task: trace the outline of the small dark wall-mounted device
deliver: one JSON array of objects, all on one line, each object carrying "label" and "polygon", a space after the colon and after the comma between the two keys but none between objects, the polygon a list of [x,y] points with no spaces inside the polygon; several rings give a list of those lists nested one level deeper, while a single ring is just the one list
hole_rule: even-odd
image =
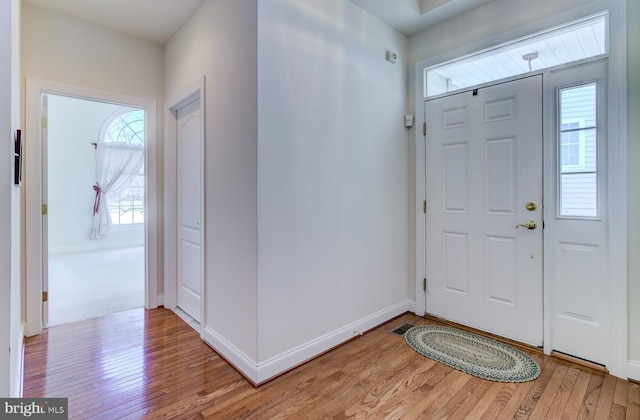
[{"label": "small dark wall-mounted device", "polygon": [[21,184],[21,178],[22,156],[22,137],[21,130],[16,130],[16,137],[14,141],[14,184],[20,186]]}]

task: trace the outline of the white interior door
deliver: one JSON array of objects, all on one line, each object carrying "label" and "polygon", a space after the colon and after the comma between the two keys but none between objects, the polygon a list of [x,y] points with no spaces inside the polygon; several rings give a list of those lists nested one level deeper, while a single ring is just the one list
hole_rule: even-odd
[{"label": "white interior door", "polygon": [[201,322],[202,268],[202,190],[203,169],[201,164],[203,153],[203,138],[201,117],[200,100],[197,98],[177,110],[177,121],[178,197],[178,263],[177,305],[196,321]]},{"label": "white interior door", "polygon": [[42,323],[46,326],[49,322],[48,294],[49,276],[49,249],[48,220],[48,209],[47,205],[48,201],[48,96],[42,93],[41,98],[41,122],[42,166],[42,201],[43,205],[42,212]]},{"label": "white interior door", "polygon": [[534,76],[514,81],[427,101],[425,107],[427,127],[426,146],[426,196],[428,204],[426,215],[426,309],[427,313],[540,347],[543,337],[543,303],[542,171],[542,76]]}]

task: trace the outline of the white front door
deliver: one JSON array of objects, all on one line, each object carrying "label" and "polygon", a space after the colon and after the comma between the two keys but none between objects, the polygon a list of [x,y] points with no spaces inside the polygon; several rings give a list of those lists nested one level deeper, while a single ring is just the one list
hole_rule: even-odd
[{"label": "white front door", "polygon": [[200,102],[198,98],[177,110],[178,209],[178,266],[177,305],[196,321],[201,322],[202,268],[202,164],[203,143]]},{"label": "white front door", "polygon": [[425,105],[426,137],[426,279],[426,313],[540,347],[543,338],[542,153],[542,76],[533,76],[519,80],[427,101]]}]

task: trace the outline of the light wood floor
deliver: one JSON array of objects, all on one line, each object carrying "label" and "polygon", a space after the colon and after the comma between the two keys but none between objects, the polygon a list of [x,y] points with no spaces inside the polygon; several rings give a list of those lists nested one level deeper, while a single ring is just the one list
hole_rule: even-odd
[{"label": "light wood floor", "polygon": [[405,322],[413,324],[433,324],[437,322],[406,314],[295,369],[256,389],[228,364],[200,340],[198,334],[172,312],[164,309],[148,311],[140,309],[49,329],[39,336],[27,339],[25,354],[24,397],[68,397],[70,418],[88,419],[139,418],[190,419],[203,418],[226,419],[244,418],[261,419],[285,418],[304,419],[339,418],[456,419],[505,418],[541,418],[640,419],[640,386],[623,380],[533,351],[529,352],[543,368],[538,380],[520,384],[490,382],[467,375],[421,356],[406,345],[404,339],[387,332]]}]

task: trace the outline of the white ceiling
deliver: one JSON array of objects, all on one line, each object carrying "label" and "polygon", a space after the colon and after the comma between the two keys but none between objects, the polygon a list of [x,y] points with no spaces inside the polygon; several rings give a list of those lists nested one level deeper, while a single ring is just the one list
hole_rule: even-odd
[{"label": "white ceiling", "polygon": [[351,1],[397,30],[404,35],[409,36],[426,28],[450,19],[458,15],[488,3],[493,0],[351,0]]},{"label": "white ceiling", "polygon": [[[67,16],[105,27],[153,42],[163,46],[206,0],[23,0],[23,2],[58,12]],[[355,4],[372,14],[407,36],[487,3],[492,0],[350,0]]]},{"label": "white ceiling", "polygon": [[58,12],[67,16],[102,26],[146,40],[163,46],[206,0],[23,0],[23,2]]}]

